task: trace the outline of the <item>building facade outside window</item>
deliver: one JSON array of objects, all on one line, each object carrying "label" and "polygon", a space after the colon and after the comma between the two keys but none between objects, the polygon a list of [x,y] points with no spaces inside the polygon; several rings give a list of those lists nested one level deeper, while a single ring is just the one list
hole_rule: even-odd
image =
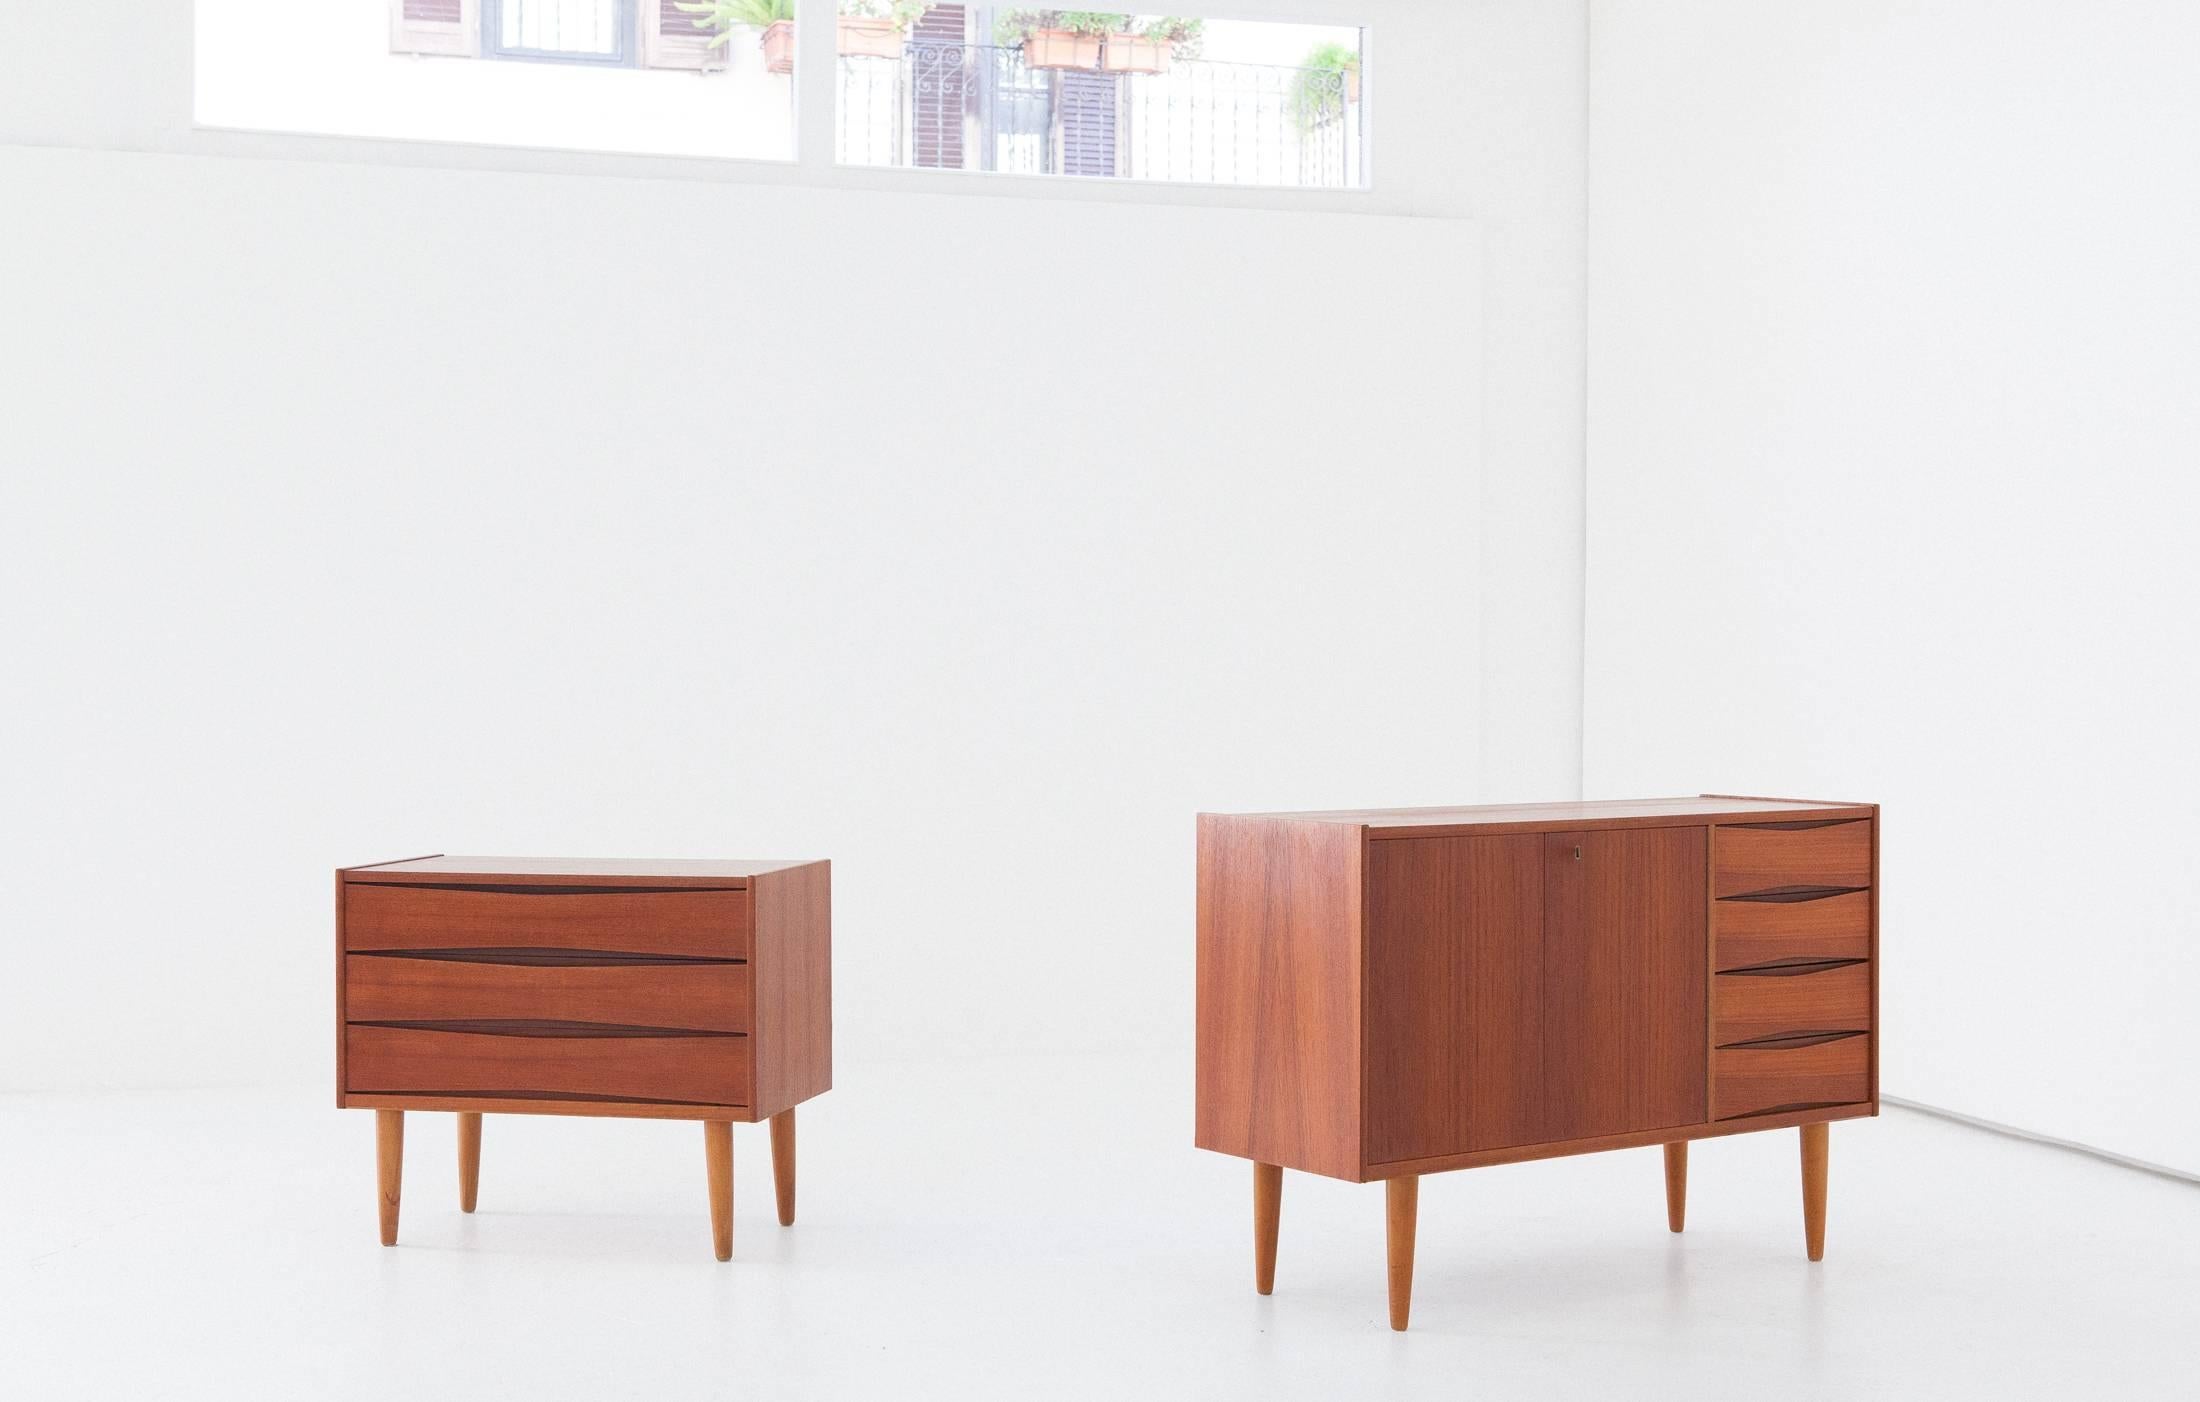
[{"label": "building facade outside window", "polygon": [[[811,42],[832,44],[834,131],[810,133],[841,164],[1100,180],[1353,190],[1367,187],[1365,37],[1360,27],[908,0],[843,0]],[[194,117],[207,126],[552,149],[791,161],[796,157],[796,0],[219,0],[194,0]]]},{"label": "building facade outside window", "polygon": [[780,77],[792,72],[793,0],[390,0],[390,50],[399,53],[725,72],[739,69],[745,30],[754,34],[768,51],[763,67]]},{"label": "building facade outside window", "polygon": [[840,163],[1213,184],[1361,188],[1365,186],[1363,32],[1352,27],[970,4],[897,3],[893,0],[840,0],[836,151]]}]

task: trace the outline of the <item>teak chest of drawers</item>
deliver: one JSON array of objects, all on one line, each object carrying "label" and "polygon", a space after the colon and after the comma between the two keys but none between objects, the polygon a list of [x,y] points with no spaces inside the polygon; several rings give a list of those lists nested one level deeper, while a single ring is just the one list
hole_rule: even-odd
[{"label": "teak chest of drawers", "polygon": [[1634,802],[1200,817],[1198,825],[1197,1146],[1254,1160],[1256,1289],[1272,1289],[1283,1167],[1387,1186],[1390,1320],[1400,1330],[1409,1316],[1419,1174],[1606,1149],[1663,1144],[1670,1230],[1682,1230],[1688,1140],[1754,1130],[1800,1126],[1806,1245],[1811,1261],[1822,1257],[1828,1121],[1877,1114],[1877,806],[1715,796]]},{"label": "teak chest of drawers", "polygon": [[794,1214],[794,1107],[831,1085],[830,870],[827,862],[587,861],[434,856],[337,872],[337,1104],[376,1110],[382,1242],[396,1244],[405,1110],[458,1112],[461,1210],[475,1208],[483,1112],[696,1119],[704,1122],[711,1213],[717,1259],[731,1259],[732,1197],[731,1122],[770,1120],[779,1220],[791,1225]]}]

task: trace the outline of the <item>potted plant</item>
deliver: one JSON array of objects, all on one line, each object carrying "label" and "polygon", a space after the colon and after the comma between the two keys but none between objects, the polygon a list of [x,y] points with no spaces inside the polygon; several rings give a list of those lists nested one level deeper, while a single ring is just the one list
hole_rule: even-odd
[{"label": "potted plant", "polygon": [[1178,16],[1162,16],[1143,21],[1135,29],[1108,33],[1102,52],[1102,67],[1107,71],[1117,73],[1158,74],[1166,71],[1171,58],[1175,53],[1195,45],[1204,28],[1204,20]]},{"label": "potted plant", "polygon": [[1095,70],[1100,67],[1104,37],[1130,29],[1131,17],[1121,13],[1047,9],[1043,10],[1014,10],[1003,15],[997,24],[997,37],[1004,46],[1022,45],[1025,65],[1033,69],[1072,69]]},{"label": "potted plant", "polygon": [[842,56],[898,58],[901,54],[908,28],[932,6],[932,0],[842,0],[837,25],[837,49]]},{"label": "potted plant", "polygon": [[1345,105],[1359,102],[1361,57],[1355,46],[1335,40],[1315,45],[1303,62],[1294,78],[1289,99],[1290,110],[1303,131],[1332,116],[1342,117]]},{"label": "potted plant", "polygon": [[759,42],[768,72],[782,76],[794,72],[794,0],[674,0],[678,10],[696,16],[697,27],[716,31],[711,47],[727,46],[736,25],[760,30]]}]

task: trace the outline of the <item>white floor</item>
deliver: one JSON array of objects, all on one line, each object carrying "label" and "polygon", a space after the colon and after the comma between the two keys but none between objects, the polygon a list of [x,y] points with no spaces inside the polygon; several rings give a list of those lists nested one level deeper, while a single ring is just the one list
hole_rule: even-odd
[{"label": "white floor", "polygon": [[1191,1149],[1188,1057],[945,1062],[842,1070],[840,1088],[801,1111],[801,1221],[775,1224],[763,1127],[737,1127],[736,1261],[720,1266],[710,1256],[700,1130],[694,1124],[507,1117],[487,1121],[480,1213],[457,1212],[451,1117],[410,1115],[401,1246],[376,1244],[371,1117],[308,1090],[0,1097],[0,1397],[613,1398],[722,1392],[761,1398],[1565,1397],[1812,1398],[2195,1397],[2200,1391],[2200,1189],[1897,1111],[1834,1127],[1828,1259],[1804,1261],[1792,1131],[1697,1145],[1688,1233],[1668,1235],[1655,1149],[1446,1175],[1424,1181],[1413,1331],[1385,1327],[1381,1189],[1287,1174],[1277,1293],[1252,1292],[1247,1165]]}]

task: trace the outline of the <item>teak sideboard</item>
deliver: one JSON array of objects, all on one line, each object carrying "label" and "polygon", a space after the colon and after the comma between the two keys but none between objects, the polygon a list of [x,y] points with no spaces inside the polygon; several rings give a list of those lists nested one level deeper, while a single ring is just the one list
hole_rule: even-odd
[{"label": "teak sideboard", "polygon": [[376,1110],[381,1241],[396,1244],[406,1110],[457,1112],[461,1211],[474,1211],[484,1112],[690,1119],[703,1121],[715,1253],[728,1261],[732,1246],[731,1123],[770,1120],[779,1220],[791,1226],[795,1208],[794,1109],[831,1085],[830,868],[827,862],[591,861],[436,856],[340,870],[337,874],[337,1105]]},{"label": "teak sideboard", "polygon": [[1272,1291],[1283,1168],[1387,1186],[1390,1324],[1404,1330],[1410,1310],[1418,1179],[1426,1173],[1616,1148],[1664,1145],[1669,1229],[1682,1230],[1689,1139],[1799,1126],[1807,1256],[1822,1258],[1828,1121],[1877,1114],[1877,805],[1709,796],[1703,798],[1484,807],[1200,816],[1198,829],[1196,1145],[1254,1160],[1255,1288]]}]

